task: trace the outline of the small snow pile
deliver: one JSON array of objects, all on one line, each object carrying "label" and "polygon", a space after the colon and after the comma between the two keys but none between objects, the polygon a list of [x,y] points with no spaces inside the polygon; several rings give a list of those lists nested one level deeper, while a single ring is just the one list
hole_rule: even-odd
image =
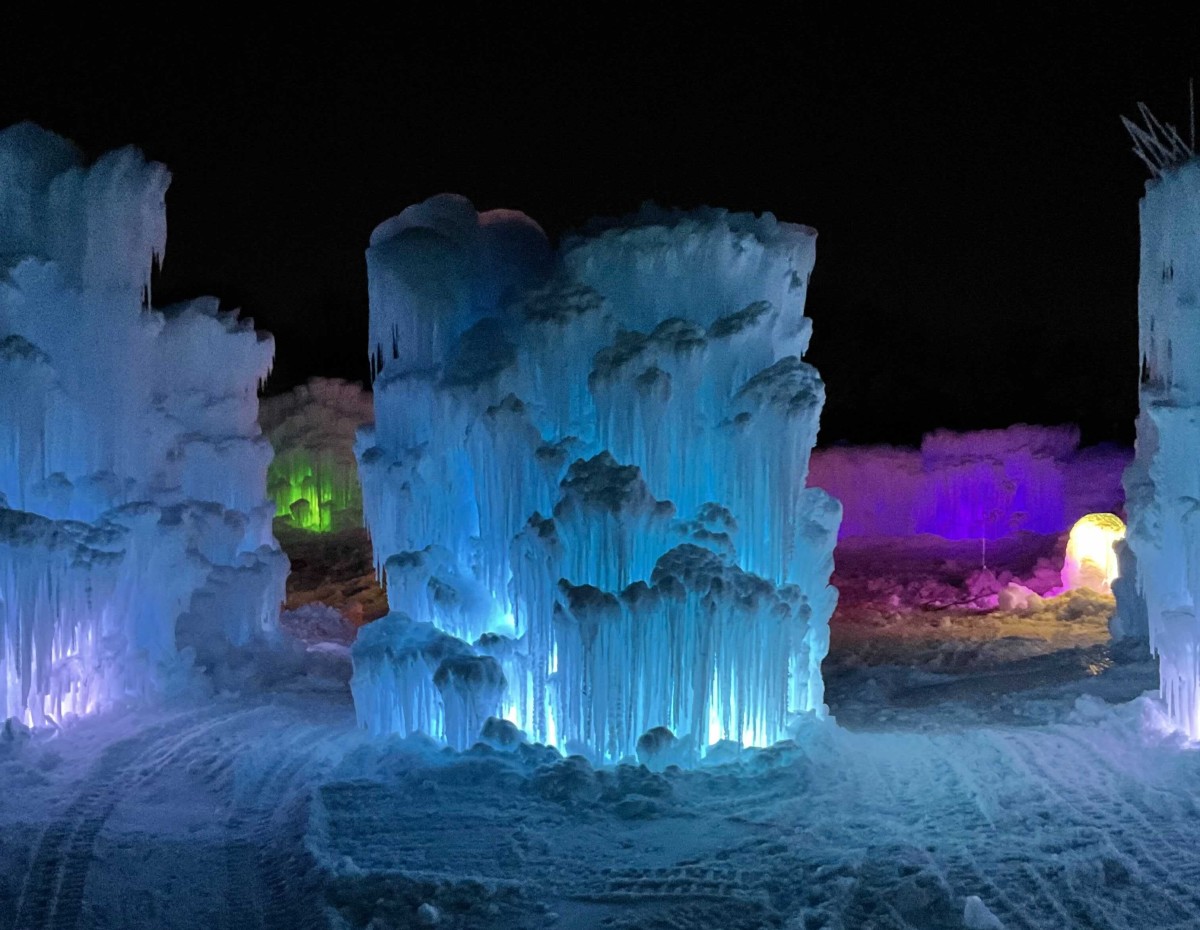
[{"label": "small snow pile", "polygon": [[276,506],[275,514],[301,530],[332,531],[362,525],[362,498],[354,452],[356,430],[374,419],[372,396],[359,385],[333,378],[315,378],[287,393],[265,398],[260,402],[259,421],[276,454],[268,472],[268,491]]},{"label": "small snow pile", "polygon": [[31,737],[31,732],[29,728],[14,718],[10,718],[6,719],[0,731],[0,742],[8,744],[19,744],[27,742]]},{"label": "small snow pile", "polygon": [[[828,584],[841,506],[803,483],[825,396],[816,370],[801,360],[812,330],[803,308],[816,245],[812,229],[708,208],[685,214],[648,207],[619,223],[595,225],[553,254],[536,223],[510,210],[479,213],[463,198],[445,194],[414,206],[374,230],[368,254],[375,425],[360,432],[358,446],[365,515],[394,614],[376,638],[365,629],[355,650],[355,695],[361,724],[374,732],[428,732],[460,744],[474,736],[450,717],[477,725],[497,694],[496,662],[504,682],[499,711],[538,742],[578,748],[590,758],[614,762],[633,754],[640,736],[658,726],[674,730],[692,758],[721,738],[761,747],[784,737],[792,712],[823,712],[821,670],[836,593]],[[403,614],[411,630],[437,631],[461,643],[453,661],[439,673],[427,650],[441,641],[430,631],[411,642],[393,617]]]},{"label": "small snow pile", "polygon": [[997,608],[1004,611],[1023,610],[1038,606],[1041,600],[1038,594],[1030,588],[1018,582],[1009,581],[997,594]]},{"label": "small snow pile", "polygon": [[510,721],[494,717],[489,717],[480,732],[480,742],[500,752],[513,752],[520,746],[526,743],[526,734]]},{"label": "small snow pile", "polygon": [[1004,930],[1004,925],[1000,920],[984,903],[980,897],[973,895],[966,898],[963,916],[963,923],[966,930]]},{"label": "small snow pile", "polygon": [[355,638],[356,628],[349,622],[341,611],[320,602],[312,602],[291,610],[286,610],[281,613],[279,627],[302,642],[311,645],[334,643],[349,646]]},{"label": "small snow pile", "polygon": [[638,738],[636,749],[637,758],[639,762],[653,772],[661,772],[671,765],[682,765],[687,763],[686,744],[682,743],[667,727],[655,727]]},{"label": "small snow pile", "polygon": [[30,123],[0,132],[0,492],[6,502],[0,518],[0,715],[39,724],[157,691],[187,646],[205,663],[275,627],[288,564],[271,533],[271,508],[263,493],[271,451],[257,425],[257,390],[272,365],[274,342],[209,297],[159,312],[149,309],[151,271],[165,250],[167,170],[128,147],[88,164],[70,143]]}]

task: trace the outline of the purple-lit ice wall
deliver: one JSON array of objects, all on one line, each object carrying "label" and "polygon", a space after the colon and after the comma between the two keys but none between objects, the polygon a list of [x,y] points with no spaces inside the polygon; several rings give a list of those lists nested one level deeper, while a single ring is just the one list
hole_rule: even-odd
[{"label": "purple-lit ice wall", "polygon": [[[1136,457],[1125,476],[1129,517],[1126,543],[1136,562],[1136,574],[1144,601],[1150,647],[1160,658],[1160,691],[1172,721],[1191,738],[1200,738],[1200,620],[1195,609],[1200,586],[1200,336],[1197,296],[1200,292],[1200,162],[1193,158],[1149,181],[1140,206],[1141,248],[1138,300],[1141,378]],[[1136,591],[1117,586],[1123,634],[1137,634],[1131,619],[1141,614]]]},{"label": "purple-lit ice wall", "polygon": [[1120,475],[1132,456],[1128,450],[1108,445],[1079,449],[1079,433],[1074,426],[1034,426],[1019,424],[1008,428],[960,433],[941,431],[926,436],[919,450],[893,447],[834,447],[813,452],[808,481],[842,500],[844,513],[840,536],[908,536],[927,532],[950,539],[999,539],[1020,531],[1048,534],[1061,534],[1085,513],[1118,511],[1124,502]]},{"label": "purple-lit ice wall", "polygon": [[823,713],[821,670],[836,593],[828,584],[840,506],[802,481],[816,436],[825,389],[815,370],[801,360],[811,329],[802,309],[815,254],[815,232],[804,227],[712,209],[683,213],[648,208],[621,222],[590,227],[553,256],[535,223],[509,211],[478,214],[464,199],[446,194],[411,208],[375,230],[368,253],[376,426],[360,432],[358,447],[365,516],[394,613],[354,648],[354,695],[361,725],[377,732],[426,732],[462,747],[476,737],[467,724],[492,706],[538,740],[610,760],[632,755],[640,734],[667,725],[696,753],[720,738],[758,746],[784,736],[792,713]]},{"label": "purple-lit ice wall", "polygon": [[148,309],[151,267],[162,257],[166,234],[164,196],[170,175],[132,148],[110,153],[89,166],[70,143],[29,123],[0,132],[0,496],[0,714],[36,723],[97,709],[112,701],[153,692],[178,658],[178,637],[202,655],[218,642],[241,642],[274,622],[287,565],[271,534],[271,509],[265,501],[265,472],[272,453],[257,429],[257,388],[272,364],[273,342],[207,299],[159,312]]}]

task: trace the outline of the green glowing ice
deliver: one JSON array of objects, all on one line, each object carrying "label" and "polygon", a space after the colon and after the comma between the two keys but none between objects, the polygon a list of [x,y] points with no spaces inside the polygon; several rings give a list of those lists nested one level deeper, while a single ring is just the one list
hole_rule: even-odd
[{"label": "green glowing ice", "polygon": [[268,491],[275,504],[277,517],[289,517],[295,527],[316,532],[324,532],[350,525],[361,525],[362,496],[356,469],[337,462],[332,456],[312,453],[308,450],[295,450],[276,456],[268,471]]}]

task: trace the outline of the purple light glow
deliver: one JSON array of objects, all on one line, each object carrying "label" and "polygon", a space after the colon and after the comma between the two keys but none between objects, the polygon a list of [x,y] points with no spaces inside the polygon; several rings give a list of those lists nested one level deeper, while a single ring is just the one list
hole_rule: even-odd
[{"label": "purple light glow", "polygon": [[1022,531],[1044,534],[1064,533],[1078,517],[1091,512],[1120,510],[1124,503],[1120,477],[1131,456],[1128,450],[1108,447],[1078,449],[1078,430],[1073,427],[1042,427],[1019,425],[1003,429],[958,434],[943,431],[927,436],[919,450],[890,447],[830,448],[813,453],[808,484],[824,489],[842,502],[844,510],[840,538],[859,536],[908,536],[927,533],[950,539],[1000,539]]}]

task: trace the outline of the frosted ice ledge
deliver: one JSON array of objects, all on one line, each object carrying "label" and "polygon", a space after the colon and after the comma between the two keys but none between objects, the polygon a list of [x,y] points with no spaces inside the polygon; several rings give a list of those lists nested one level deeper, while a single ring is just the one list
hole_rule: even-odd
[{"label": "frosted ice ledge", "polygon": [[88,164],[70,143],[29,123],[0,132],[0,492],[4,500],[0,522],[0,713],[37,724],[99,709],[114,701],[157,693],[194,654],[206,663],[217,662],[225,649],[273,629],[288,566],[271,533],[271,506],[265,499],[265,473],[272,454],[257,426],[257,392],[273,361],[274,341],[207,298],[161,311],[149,310],[150,271],[165,251],[167,170],[128,147]]},{"label": "frosted ice ledge", "polygon": [[[648,208],[631,217],[592,226],[553,253],[536,223],[510,210],[479,213],[462,197],[443,195],[407,209],[375,230],[368,250],[375,426],[360,431],[358,448],[366,520],[394,613],[355,647],[354,694],[361,724],[376,732],[425,732],[458,745],[478,734],[446,720],[490,711],[524,728],[531,738],[612,760],[633,754],[640,735],[660,725],[678,732],[694,753],[724,738],[761,746],[785,736],[792,715],[824,713],[820,669],[837,592],[828,585],[841,507],[824,492],[803,486],[825,395],[817,372],[801,360],[812,329],[802,310],[815,255],[815,232],[803,226],[710,209],[685,213]],[[501,674],[457,675],[451,714],[441,664],[453,657],[417,644],[442,643],[450,635],[469,656],[492,658]]]}]

